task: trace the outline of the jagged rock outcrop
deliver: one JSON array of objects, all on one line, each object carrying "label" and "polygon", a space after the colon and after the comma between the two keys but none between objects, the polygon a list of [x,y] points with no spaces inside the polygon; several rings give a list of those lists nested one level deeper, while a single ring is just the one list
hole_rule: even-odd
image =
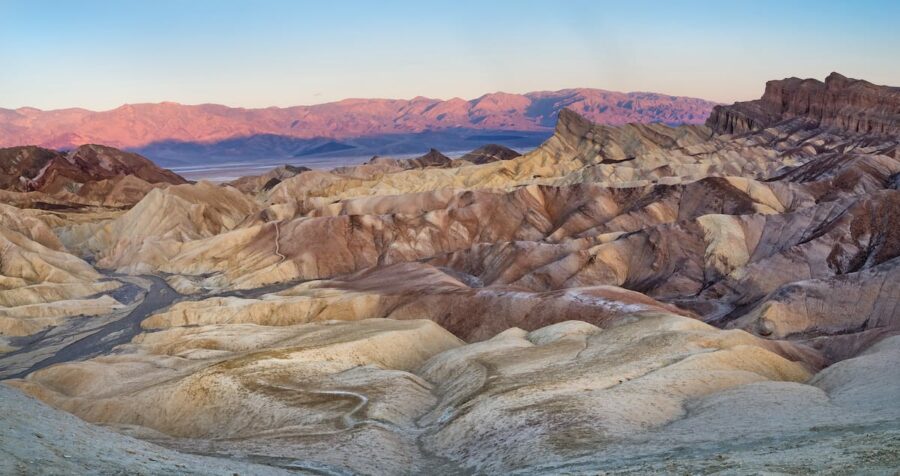
[{"label": "jagged rock outcrop", "polygon": [[188,183],[185,179],[170,171],[159,167],[149,160],[139,155],[104,146],[91,144],[81,146],[67,153],[29,146],[0,149],[0,188],[15,192],[38,192],[55,197],[68,206],[91,205],[114,207],[125,207],[134,205],[153,188],[169,185]]},{"label": "jagged rock outcrop", "polygon": [[285,179],[293,177],[301,173],[312,170],[306,167],[288,165],[283,165],[277,167],[266,173],[260,175],[243,177],[226,184],[248,194],[255,195],[260,193],[269,191]]},{"label": "jagged rock outcrop", "polygon": [[900,88],[875,85],[866,81],[848,78],[833,72],[823,82],[813,79],[791,78],[767,82],[764,94],[760,100],[715,106],[706,124],[720,133],[737,134],[760,130],[792,118],[801,118],[812,127],[834,127],[851,133],[896,135],[900,134]]},{"label": "jagged rock outcrop", "polygon": [[365,180],[369,181],[376,180],[386,175],[406,170],[421,169],[432,167],[441,168],[448,168],[454,163],[451,159],[435,149],[431,149],[428,153],[418,157],[407,159],[398,159],[387,157],[374,157],[362,165],[339,167],[331,170],[331,174],[351,180]]},{"label": "jagged rock outcrop", "polygon": [[28,191],[28,181],[32,178],[38,176],[43,168],[52,161],[59,158],[61,154],[55,151],[34,146],[23,146],[0,149],[0,188],[5,190],[22,191]]},{"label": "jagged rock outcrop", "polygon": [[437,167],[448,167],[451,163],[451,159],[437,150],[432,148],[424,155],[410,159],[394,159],[383,157],[374,157],[367,163],[373,165],[392,165],[404,170],[416,168]]},{"label": "jagged rock outcrop", "polygon": [[521,154],[505,146],[496,144],[489,144],[476,149],[460,157],[457,161],[479,165],[491,162],[507,160],[513,159],[520,156]]}]

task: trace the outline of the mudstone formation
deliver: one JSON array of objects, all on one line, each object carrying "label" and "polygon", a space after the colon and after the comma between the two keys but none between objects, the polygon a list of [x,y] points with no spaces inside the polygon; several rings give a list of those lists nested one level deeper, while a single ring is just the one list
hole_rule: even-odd
[{"label": "mudstone formation", "polygon": [[715,107],[705,125],[595,124],[569,109],[560,112],[553,137],[525,154],[489,145],[455,160],[434,150],[416,159],[375,158],[365,164],[326,171],[289,166],[227,184],[191,183],[137,155],[90,144],[65,153],[31,146],[0,150],[0,318],[1,474],[45,468],[49,473],[246,474],[415,474],[776,473],[855,472],[890,473],[900,466],[900,93],[895,89],[833,74],[824,81],[792,79],[768,82],[762,100]]}]

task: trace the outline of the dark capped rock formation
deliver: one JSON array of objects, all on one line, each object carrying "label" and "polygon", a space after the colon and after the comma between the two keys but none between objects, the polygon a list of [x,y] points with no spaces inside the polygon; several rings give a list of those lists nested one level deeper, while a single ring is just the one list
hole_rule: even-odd
[{"label": "dark capped rock formation", "polygon": [[496,161],[509,160],[522,155],[511,148],[496,144],[488,144],[462,156],[459,160],[475,164],[482,164]]},{"label": "dark capped rock formation", "polygon": [[254,194],[270,190],[286,179],[311,170],[307,167],[288,165],[279,166],[264,174],[259,175],[242,177],[226,184],[232,186],[245,193]]},{"label": "dark capped rock formation", "polygon": [[385,157],[374,157],[366,164],[375,165],[383,165],[394,166],[403,169],[421,168],[430,167],[448,167],[451,163],[451,159],[437,150],[432,148],[424,155],[410,159],[396,159]]}]

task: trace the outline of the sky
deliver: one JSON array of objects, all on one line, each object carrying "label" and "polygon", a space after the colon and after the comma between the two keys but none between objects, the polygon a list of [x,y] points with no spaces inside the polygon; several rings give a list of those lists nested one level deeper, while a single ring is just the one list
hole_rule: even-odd
[{"label": "sky", "polygon": [[823,78],[832,71],[882,84],[900,85],[900,1],[617,1],[414,1],[118,0],[96,1],[0,0],[0,107],[111,109],[126,103],[174,101],[186,104],[216,103],[243,108],[315,104],[348,98],[477,97],[495,91],[513,92],[588,87],[620,91],[648,91],[728,102],[759,98],[766,80],[793,76]]}]

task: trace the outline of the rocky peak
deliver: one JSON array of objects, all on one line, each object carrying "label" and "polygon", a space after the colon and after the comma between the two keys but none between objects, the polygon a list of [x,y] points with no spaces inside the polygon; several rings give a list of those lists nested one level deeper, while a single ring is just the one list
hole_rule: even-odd
[{"label": "rocky peak", "polygon": [[398,167],[402,169],[433,167],[447,167],[451,165],[452,161],[451,159],[436,149],[432,148],[426,154],[414,158],[406,159],[397,159],[386,157],[375,156],[366,163],[369,165],[384,165]]},{"label": "rocky peak", "polygon": [[428,153],[411,160],[421,167],[437,166],[440,167],[449,166],[451,159],[436,149],[431,148]]},{"label": "rocky peak", "polygon": [[595,126],[591,121],[568,108],[560,109],[555,130],[555,135],[563,137],[571,137],[580,138],[592,128]]},{"label": "rocky peak", "polygon": [[181,184],[188,182],[173,172],[159,167],[153,162],[138,154],[102,145],[92,144],[85,144],[71,151],[66,155],[66,160],[93,179],[111,178],[117,176],[133,175],[150,183],[160,183]]},{"label": "rocky peak", "polygon": [[461,157],[461,160],[476,164],[482,164],[496,161],[509,160],[520,156],[520,154],[514,150],[499,144],[488,144],[472,151]]},{"label": "rocky peak", "polygon": [[22,191],[26,190],[28,180],[36,176],[53,160],[57,160],[62,156],[59,152],[35,146],[21,146],[0,149],[0,189]]},{"label": "rocky peak", "polygon": [[152,161],[136,154],[101,145],[88,144],[79,147],[67,153],[31,146],[0,149],[0,189],[19,191],[39,191],[53,193],[63,190],[76,190],[86,183],[128,176],[133,176],[149,183],[183,184],[187,181],[171,171],[156,166]]},{"label": "rocky peak", "polygon": [[767,82],[762,98],[755,101],[739,102],[732,105],[715,107],[706,124],[719,133],[738,134],[762,129],[785,120],[799,117],[807,119],[817,126],[840,129],[853,133],[868,133],[894,135],[900,133],[900,88],[876,85],[863,80],[852,79],[835,72],[830,74],[824,82],[813,79],[790,78]]}]

